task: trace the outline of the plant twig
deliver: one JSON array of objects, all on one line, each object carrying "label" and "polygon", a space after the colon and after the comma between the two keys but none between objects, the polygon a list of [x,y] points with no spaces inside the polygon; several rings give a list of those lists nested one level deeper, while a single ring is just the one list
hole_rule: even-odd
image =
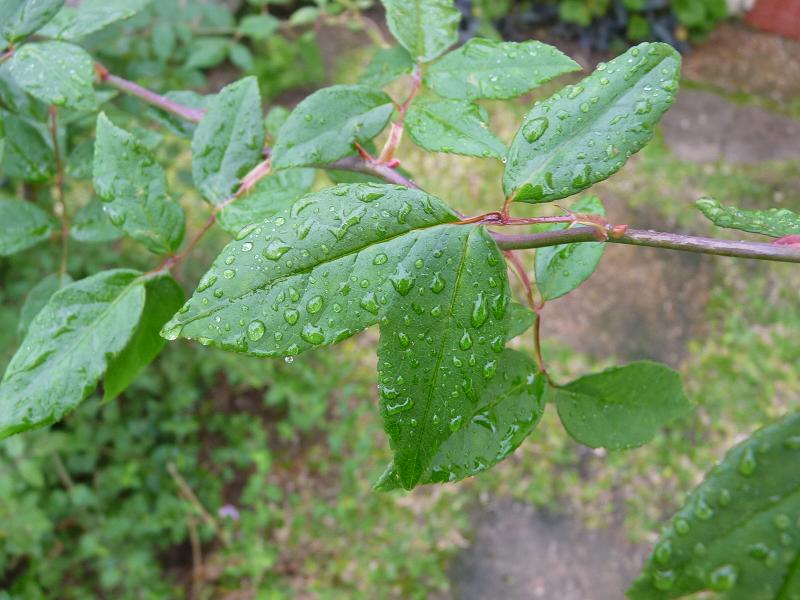
[{"label": "plant twig", "polygon": [[51,105],[49,108],[50,124],[50,131],[54,150],[55,164],[56,169],[55,178],[55,188],[56,203],[54,206],[54,212],[61,222],[61,259],[59,273],[59,277],[62,282],[67,272],[67,265],[70,227],[68,217],[64,196],[64,166],[58,139],[57,107]]}]

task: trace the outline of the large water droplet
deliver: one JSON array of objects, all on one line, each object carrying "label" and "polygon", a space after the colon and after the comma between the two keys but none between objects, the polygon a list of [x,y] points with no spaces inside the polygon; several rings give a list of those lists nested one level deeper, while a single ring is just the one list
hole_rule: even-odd
[{"label": "large water droplet", "polygon": [[300,335],[302,339],[311,344],[316,345],[322,343],[325,339],[324,333],[319,326],[308,323],[303,328]]},{"label": "large water droplet", "polygon": [[537,117],[527,122],[522,129],[522,135],[528,143],[533,143],[539,139],[546,131],[549,125],[549,120],[545,117]]},{"label": "large water droplet", "polygon": [[254,320],[249,323],[247,330],[247,337],[252,341],[257,341],[262,338],[266,330],[265,324],[259,320]]},{"label": "large water droplet", "polygon": [[290,250],[290,246],[281,240],[276,238],[270,241],[270,242],[264,249],[262,253],[265,258],[275,261],[279,260],[284,254]]},{"label": "large water droplet", "polygon": [[479,292],[478,296],[473,303],[473,305],[470,319],[473,327],[480,328],[486,321],[488,317],[488,309],[486,300],[483,292]]}]

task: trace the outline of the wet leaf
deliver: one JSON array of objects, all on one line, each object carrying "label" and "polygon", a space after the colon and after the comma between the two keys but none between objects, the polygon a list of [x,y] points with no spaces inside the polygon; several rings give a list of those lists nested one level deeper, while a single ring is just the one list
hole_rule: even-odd
[{"label": "wet leaf", "polygon": [[560,75],[580,69],[580,65],[552,46],[535,41],[519,43],[473,38],[461,47],[449,53],[425,70],[424,83],[440,95],[447,98],[475,100],[480,98],[497,99],[507,99],[517,97]]},{"label": "wet leaf", "polygon": [[280,27],[280,20],[272,15],[266,14],[244,16],[239,23],[237,30],[240,35],[247,37],[255,41],[262,41],[267,39],[273,35]]},{"label": "wet leaf", "polygon": [[51,424],[61,419],[91,394],[106,369],[108,362],[122,350],[131,337],[142,312],[145,300],[144,287],[137,271],[113,270],[99,273],[71,284],[57,292],[31,322],[27,335],[11,360],[0,384],[0,439],[19,432]]},{"label": "wet leaf", "polygon": [[15,53],[10,61],[10,72],[17,84],[27,92],[44,103],[81,111],[89,111],[95,109],[97,104],[93,84],[95,73],[93,59],[81,48],[73,44],[55,41],[25,44]]},{"label": "wet leaf", "polygon": [[225,87],[211,100],[208,110],[195,131],[192,142],[192,170],[195,183],[205,198],[214,204],[219,204],[232,196],[238,188],[243,177],[261,161],[265,134],[257,80],[253,77],[248,77]]},{"label": "wet leaf", "polygon": [[766,210],[744,210],[734,207],[725,207],[712,198],[704,198],[697,201],[696,205],[703,214],[717,226],[760,234],[778,238],[790,235],[800,235],[800,214],[785,208],[774,208]]},{"label": "wet leaf", "polygon": [[184,232],[184,213],[180,205],[171,201],[163,168],[157,163],[148,149],[132,135],[112,123],[103,112],[99,114],[97,124],[94,167],[94,186],[112,223],[121,230],[156,254],[164,254],[174,251],[181,242]]},{"label": "wet leaf", "polygon": [[598,373],[585,376],[555,390],[554,394],[559,416],[568,433],[580,443],[595,448],[600,447],[616,450],[638,447],[650,441],[657,431],[668,423],[691,410],[691,405],[685,395],[679,373],[663,364],[647,361],[637,361],[622,367],[614,367]]},{"label": "wet leaf", "polygon": [[65,6],[58,13],[39,33],[44,36],[63,40],[74,41],[101,30],[111,24],[131,17],[138,13],[149,4],[151,0],[83,0],[77,7]]},{"label": "wet leaf", "polygon": [[24,338],[31,322],[47,303],[55,292],[72,282],[72,278],[66,273],[63,277],[56,274],[50,274],[30,289],[21,309],[18,325],[18,337]]},{"label": "wet leaf", "polygon": [[633,48],[606,64],[600,64],[592,74],[578,83],[567,87],[533,107],[526,116],[510,148],[503,181],[505,196],[528,202],[547,202],[572,195],[610,176],[622,167],[629,157],[640,149],[652,138],[655,125],[672,103],[678,88],[681,57],[671,46],[661,43],[645,43]]},{"label": "wet leaf", "polygon": [[454,5],[453,0],[381,0],[386,12],[386,20],[390,30],[394,36],[416,61],[423,63],[429,62],[441,55],[458,41],[458,29],[462,14]]},{"label": "wet leaf", "polygon": [[55,163],[51,137],[46,125],[21,117],[0,111],[3,121],[5,132],[5,144],[3,160],[0,166],[0,172],[5,176],[33,183],[39,183],[49,180],[55,172]]},{"label": "wet leaf", "polygon": [[704,590],[719,592],[717,597],[732,600],[788,600],[800,595],[800,471],[797,467],[800,456],[800,414],[792,414],[764,428],[728,452],[722,462],[707,474],[703,483],[692,492],[686,502],[665,528],[639,579],[634,582],[627,594],[631,600],[653,600],[679,598]]},{"label": "wet leaf", "polygon": [[0,0],[0,40],[4,39],[12,43],[17,41],[38,30],[54,17],[63,6],[65,0]]},{"label": "wet leaf", "polygon": [[279,132],[277,142],[273,150],[272,165],[274,169],[305,166],[323,166],[346,156],[352,152],[354,142],[364,143],[378,135],[385,127],[392,114],[394,107],[390,97],[383,92],[359,85],[338,85],[319,90],[302,101],[293,111]]},{"label": "wet leaf", "polygon": [[507,342],[523,334],[534,325],[537,317],[535,312],[524,306],[516,302],[511,302],[508,308],[508,313],[506,318],[508,329]]},{"label": "wet leaf", "polygon": [[[484,394],[490,403],[466,417],[464,425],[444,441],[425,473],[420,479],[421,484],[452,482],[477,474],[492,467],[510,455],[534,429],[542,417],[545,405],[544,394],[546,386],[545,377],[536,374],[536,364],[525,354],[507,348],[498,358],[498,371],[487,387]],[[392,462],[376,485],[376,490],[385,491],[402,488],[397,471]]]},{"label": "wet leaf", "polygon": [[108,214],[104,211],[102,202],[98,200],[93,200],[77,211],[71,220],[70,231],[71,237],[77,241],[87,243],[102,243],[118,240],[124,232],[113,224]]},{"label": "wet leaf", "polygon": [[[598,266],[605,248],[605,242],[586,242],[565,244],[536,249],[535,262],[536,284],[545,300],[551,300],[562,296],[575,289],[593,274]],[[605,216],[605,211],[598,197],[587,197],[573,204],[571,208],[572,212]],[[552,230],[561,230],[566,228],[567,224],[553,224],[545,229]]]},{"label": "wet leaf", "polygon": [[410,105],[405,121],[409,135],[416,144],[423,148],[431,151],[452,153],[470,156],[482,157],[503,158],[508,148],[488,129],[488,114],[485,109],[475,104],[456,100],[427,101],[418,99]]},{"label": "wet leaf", "polygon": [[[192,138],[196,129],[197,124],[162,110],[152,107],[148,107],[147,114],[152,118],[164,126],[170,131],[176,135],[186,138]],[[163,95],[169,99],[190,108],[204,110],[208,109],[215,95],[202,95],[192,91],[186,90],[170,91]]]},{"label": "wet leaf", "polygon": [[414,67],[414,61],[405,49],[401,46],[396,46],[389,48],[381,48],[376,52],[359,80],[360,84],[371,87],[380,88],[385,86],[402,76],[411,73]]},{"label": "wet leaf", "polygon": [[33,203],[20,200],[6,199],[0,198],[0,240],[0,256],[8,256],[29,248],[47,239],[55,228],[55,222],[47,213]]}]

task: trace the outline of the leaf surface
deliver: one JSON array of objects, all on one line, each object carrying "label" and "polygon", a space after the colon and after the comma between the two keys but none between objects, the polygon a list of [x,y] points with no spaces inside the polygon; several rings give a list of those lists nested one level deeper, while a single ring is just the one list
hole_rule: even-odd
[{"label": "leaf surface", "polygon": [[144,287],[134,270],[112,270],[102,272],[71,284],[57,292],[31,322],[27,335],[11,360],[0,384],[0,438],[19,432],[54,423],[71,411],[92,392],[105,371],[109,360],[123,349],[133,333],[144,306]]},{"label": "leaf surface", "polygon": [[182,207],[170,200],[164,169],[157,163],[149,150],[134,136],[113,124],[102,112],[98,117],[95,147],[94,172],[94,186],[112,223],[156,254],[164,254],[174,251],[181,242],[184,232],[184,215]]},{"label": "leaf surface", "polygon": [[0,198],[0,222],[2,226],[0,230],[0,256],[9,256],[33,246],[47,239],[55,228],[53,219],[45,212],[33,203],[20,200],[6,199]]},{"label": "leaf surface", "polygon": [[[420,479],[420,483],[440,483],[457,481],[489,469],[509,456],[535,428],[544,413],[546,383],[544,377],[536,374],[537,368],[531,359],[521,352],[506,348],[499,357],[498,370],[484,392],[490,403],[474,412],[462,427],[447,438],[434,457],[430,467]],[[376,489],[386,491],[402,487],[397,471],[392,462],[376,485]]]},{"label": "leaf surface", "polygon": [[677,91],[681,59],[679,54],[669,45],[661,43],[645,43],[633,48],[606,64],[602,64],[589,76],[577,84],[569,86],[533,107],[526,116],[511,145],[503,180],[505,195],[519,201],[534,202],[547,202],[572,195],[610,176],[622,167],[629,157],[640,149],[652,138],[655,125],[671,104]]},{"label": "leaf surface", "polygon": [[370,140],[384,129],[394,110],[393,104],[388,94],[360,85],[338,85],[319,90],[302,101],[293,111],[279,132],[277,142],[273,150],[272,165],[274,169],[307,166],[323,166],[346,156],[352,152],[354,142],[362,143]]},{"label": "leaf surface", "polygon": [[192,172],[195,183],[205,198],[214,204],[220,204],[234,194],[244,176],[261,161],[265,134],[257,80],[253,77],[248,77],[223,88],[210,102],[209,108],[195,131],[192,141]]},{"label": "leaf surface", "polygon": [[568,433],[580,443],[595,448],[601,447],[616,450],[638,447],[650,441],[660,428],[691,410],[691,405],[685,395],[679,373],[663,364],[647,361],[637,361],[624,366],[611,368],[599,373],[584,376],[564,386],[555,389],[555,399],[559,416]]},{"label": "leaf surface", "polygon": [[130,18],[138,13],[149,4],[150,0],[85,0],[76,7],[65,6],[58,13],[40,32],[41,35],[62,40],[74,41],[79,40],[88,35],[99,31],[113,23]]},{"label": "leaf surface", "polygon": [[422,192],[389,185],[355,184],[337,186],[300,198],[287,210],[244,229],[221,252],[189,301],[164,328],[163,334],[168,340],[181,336],[226,349],[258,356],[291,356],[312,348],[338,342],[379,321],[397,298],[409,294],[416,278],[414,264],[406,266],[406,254],[416,247],[430,254],[457,216],[439,200]]},{"label": "leaf surface", "polygon": [[0,164],[0,172],[9,177],[33,183],[39,183],[49,180],[55,172],[55,164],[52,143],[47,126],[9,113],[1,112],[5,131],[5,144],[3,160]]},{"label": "leaf surface", "polygon": [[461,13],[454,5],[453,0],[381,0],[386,12],[386,20],[392,34],[416,61],[423,63],[429,62],[441,55],[458,41],[458,29],[461,19]]},{"label": "leaf surface", "polygon": [[703,214],[717,226],[760,234],[778,238],[790,235],[800,235],[800,214],[785,208],[774,208],[766,210],[744,210],[734,207],[724,207],[716,200],[709,198],[704,198],[697,201],[696,205]]},{"label": "leaf surface", "polygon": [[23,339],[27,332],[29,326],[33,319],[42,309],[48,302],[54,293],[66,285],[72,282],[72,278],[67,274],[62,277],[57,274],[51,274],[32,287],[25,299],[21,309],[18,325],[18,336]]},{"label": "leaf surface", "polygon": [[516,302],[511,302],[508,309],[508,314],[506,318],[508,325],[508,331],[507,342],[523,334],[535,324],[537,316],[535,312],[524,306]]},{"label": "leaf surface", "polygon": [[394,46],[390,48],[380,48],[373,57],[359,80],[360,84],[371,87],[382,88],[402,76],[411,73],[414,67],[414,61],[405,49],[401,46]]},{"label": "leaf surface", "polygon": [[93,86],[93,80],[95,75],[93,59],[81,48],[73,44],[56,41],[48,41],[25,44],[15,53],[10,61],[10,72],[17,84],[27,92],[44,103],[81,111],[95,110],[97,103]]},{"label": "leaf surface", "polygon": [[641,575],[627,592],[630,600],[657,600],[684,597],[703,590],[719,592],[718,598],[729,600],[789,600],[800,595],[800,473],[797,467],[800,457],[800,414],[796,413],[762,429],[729,451],[721,463],[709,472],[664,530]]},{"label": "leaf surface", "polygon": [[64,0],[0,0],[0,38],[12,43],[17,41],[36,31],[43,26],[57,14],[64,4]]},{"label": "leaf surface", "polygon": [[529,41],[520,43],[474,38],[459,48],[449,53],[425,70],[424,83],[438,94],[446,98],[475,100],[480,98],[495,99],[508,99],[520,96],[557,76],[581,69],[579,65],[556,48],[537,41]]},{"label": "leaf surface", "polygon": [[485,109],[475,104],[456,100],[427,101],[417,100],[411,104],[406,115],[405,123],[410,137],[419,146],[431,151],[452,153],[470,156],[482,157],[503,158],[508,148],[488,129],[488,114]]},{"label": "leaf surface", "polygon": [[93,200],[77,211],[73,217],[70,227],[70,235],[74,240],[86,243],[101,243],[114,241],[122,237],[123,232],[113,224],[103,208],[103,203],[98,200]]}]

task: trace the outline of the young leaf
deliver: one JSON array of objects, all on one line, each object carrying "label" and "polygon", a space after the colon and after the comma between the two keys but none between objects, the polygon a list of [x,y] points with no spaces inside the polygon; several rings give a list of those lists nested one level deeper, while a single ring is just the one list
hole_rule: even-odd
[{"label": "young leaf", "polygon": [[273,150],[272,165],[275,170],[300,166],[323,166],[346,156],[352,152],[354,142],[363,143],[373,138],[383,130],[391,116],[394,108],[391,98],[383,92],[358,85],[339,85],[321,89],[304,99],[293,111],[279,132],[277,142]]},{"label": "young leaf", "polygon": [[702,198],[695,203],[698,209],[717,226],[750,232],[778,238],[790,235],[800,235],[800,215],[786,208],[762,210],[744,210],[733,207],[724,207],[717,201],[711,198]]},{"label": "young leaf", "polygon": [[267,39],[273,35],[280,27],[280,20],[273,16],[268,14],[260,14],[256,15],[248,15],[241,19],[237,31],[241,36],[248,37],[255,41],[262,41]]},{"label": "young leaf", "polygon": [[381,414],[394,451],[394,463],[401,485],[406,489],[413,488],[428,469],[442,443],[461,427],[466,425],[477,410],[486,406],[491,399],[484,393],[490,381],[495,377],[508,331],[504,318],[510,297],[505,263],[501,251],[483,226],[441,227],[436,239],[406,249],[396,275],[407,291],[403,301],[390,303],[385,319],[381,321],[381,333],[378,351],[378,369],[381,397]]},{"label": "young leaf", "polygon": [[176,281],[169,274],[145,282],[145,303],[141,318],[133,335],[127,345],[108,365],[103,384],[104,394],[103,401],[106,402],[115,398],[127,389],[143,368],[153,361],[163,349],[165,341],[159,334],[162,327],[181,306],[185,299],[183,291]]},{"label": "young leaf", "polygon": [[123,349],[133,333],[144,306],[144,286],[135,271],[113,270],[99,273],[71,284],[57,292],[33,320],[20,348],[11,360],[0,384],[0,439],[16,433],[56,422],[73,409],[92,392],[105,371],[108,361]]},{"label": "young leaf", "polygon": [[92,200],[85,206],[78,210],[72,219],[70,230],[71,237],[77,241],[87,243],[102,243],[118,240],[124,233],[112,223],[108,215],[103,208],[103,203],[98,200]]},{"label": "young leaf", "polygon": [[224,37],[200,37],[192,40],[188,56],[185,67],[188,69],[207,69],[215,67],[221,63],[226,59],[230,45],[230,41]]},{"label": "young leaf", "polygon": [[663,600],[692,595],[703,590],[720,592],[719,598],[750,600],[763,599],[788,600],[800,594],[800,548],[797,541],[800,536],[800,471],[797,467],[800,456],[800,413],[796,413],[758,431],[751,437],[729,451],[721,463],[708,473],[703,483],[691,493],[686,503],[663,532],[641,575],[626,593],[631,600]]},{"label": "young leaf", "polygon": [[55,41],[25,44],[12,57],[9,68],[14,79],[21,88],[42,102],[81,111],[95,110],[97,103],[92,83],[95,75],[93,59],[81,48],[73,44]]},{"label": "young leaf", "polygon": [[596,71],[576,85],[569,86],[533,107],[526,116],[510,148],[503,181],[505,195],[519,201],[542,202],[555,200],[574,194],[615,173],[631,155],[643,147],[652,137],[655,125],[671,104],[676,94],[681,60],[679,55],[671,46],[661,43],[644,43],[631,49],[608,63],[599,65]]},{"label": "young leaf", "polygon": [[[523,353],[506,348],[498,358],[498,371],[486,387],[485,396],[490,403],[475,411],[465,421],[464,425],[444,441],[425,473],[420,479],[420,484],[454,482],[476,474],[492,467],[510,455],[535,428],[544,413],[546,382],[544,376],[538,375],[535,363]],[[401,488],[401,482],[395,466],[391,463],[376,485],[376,489],[386,491]]]},{"label": "young leaf", "polygon": [[39,183],[47,181],[51,178],[55,170],[55,163],[51,137],[46,125],[8,113],[0,112],[3,118],[6,140],[3,161],[0,165],[0,172],[5,176],[33,183]]},{"label": "young leaf", "polygon": [[386,20],[392,34],[417,62],[424,63],[434,60],[458,41],[458,29],[461,19],[461,13],[454,5],[453,0],[380,0],[386,9]]},{"label": "young leaf", "polygon": [[536,321],[536,313],[524,306],[516,302],[511,302],[508,308],[506,319],[508,328],[507,342],[525,333]]},{"label": "young leaf", "polygon": [[660,428],[691,410],[691,405],[685,395],[679,374],[665,365],[648,361],[637,361],[622,367],[610,368],[600,373],[584,376],[564,386],[555,389],[555,398],[559,416],[568,433],[580,443],[594,448],[601,447],[616,450],[638,447],[650,441]]},{"label": "young leaf", "polygon": [[438,94],[446,98],[475,100],[480,98],[497,99],[508,99],[520,96],[557,76],[581,69],[578,64],[554,47],[535,41],[519,43],[473,38],[461,47],[449,53],[425,70],[424,83]]},{"label": "young leaf", "polygon": [[0,198],[0,239],[0,256],[9,256],[33,246],[47,239],[54,230],[54,223],[51,217],[40,208],[32,203],[20,200],[4,199]]},{"label": "young leaf", "polygon": [[150,0],[84,0],[75,8],[68,6],[63,7],[55,17],[39,33],[44,36],[63,40],[75,41],[98,31],[115,22],[130,18],[139,12],[148,4]]},{"label": "young leaf", "polygon": [[307,193],[311,188],[316,177],[316,171],[312,169],[297,168],[277,172],[262,179],[252,191],[247,195],[226,206],[219,214],[218,219],[221,227],[232,234],[236,234],[246,226],[255,223],[261,223],[265,219],[288,209],[294,201]]},{"label": "young leaf", "polygon": [[414,61],[405,49],[401,46],[396,46],[389,48],[382,48],[377,51],[371,60],[366,69],[359,79],[359,83],[368,87],[381,88],[394,81],[400,77],[411,72],[414,67]]},{"label": "young leaf", "polygon": [[44,307],[55,292],[72,282],[72,278],[68,274],[64,274],[63,277],[56,274],[50,274],[34,286],[30,290],[21,308],[18,326],[18,337],[24,338],[30,324],[34,318]]},{"label": "young leaf", "polygon": [[170,200],[164,171],[146,147],[132,135],[115,125],[101,112],[97,121],[94,168],[94,186],[112,223],[156,254],[164,254],[174,251],[181,242],[184,232],[184,215],[182,207]]},{"label": "young leaf", "polygon": [[223,88],[211,102],[207,112],[195,131],[192,142],[192,171],[195,184],[206,199],[215,204],[219,204],[232,196],[239,186],[241,179],[261,160],[265,134],[257,80],[253,77],[248,77]]},{"label": "young leaf", "polygon": [[[321,345],[336,343],[381,320],[391,304],[409,293],[419,269],[405,258],[410,251],[432,254],[447,231],[461,228],[450,226],[458,217],[439,200],[419,191],[388,185],[354,184],[333,187],[301,198],[287,210],[242,230],[218,257],[187,303],[165,327],[162,334],[169,340],[177,337],[196,338],[202,343],[257,356],[290,356]],[[427,280],[434,275],[425,271]]]},{"label": "young leaf", "polygon": [[[573,290],[590,277],[600,262],[605,246],[602,242],[564,244],[540,248],[536,251],[535,262],[536,283],[544,299],[551,300],[562,296]],[[605,211],[598,197],[590,197],[579,200],[570,208],[574,212],[605,216]],[[554,230],[567,228],[565,224],[554,224],[547,229]]]},{"label": "young leaf", "polygon": [[428,101],[418,100],[412,103],[407,113],[405,122],[409,135],[417,145],[431,151],[445,152],[480,157],[490,157],[501,159],[506,155],[507,147],[488,129],[488,114],[484,108],[474,104],[457,100]]},{"label": "young leaf", "polygon": [[38,30],[54,17],[63,6],[65,0],[0,0],[0,40],[5,39],[11,44]]}]

